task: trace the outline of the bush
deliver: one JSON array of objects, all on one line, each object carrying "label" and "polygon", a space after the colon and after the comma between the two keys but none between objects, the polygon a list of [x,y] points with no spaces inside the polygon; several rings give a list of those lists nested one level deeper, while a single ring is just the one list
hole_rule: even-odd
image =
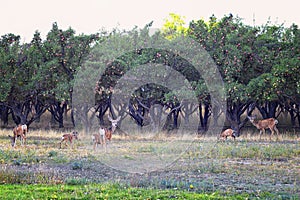
[{"label": "bush", "polygon": [[83,167],[83,165],[81,161],[76,161],[72,163],[71,166],[72,170],[81,170]]},{"label": "bush", "polygon": [[89,181],[87,179],[81,178],[69,178],[71,179],[67,179],[65,182],[66,184],[71,185],[83,185],[88,184]]},{"label": "bush", "polygon": [[58,152],[53,150],[48,153],[48,157],[54,157],[58,155]]}]

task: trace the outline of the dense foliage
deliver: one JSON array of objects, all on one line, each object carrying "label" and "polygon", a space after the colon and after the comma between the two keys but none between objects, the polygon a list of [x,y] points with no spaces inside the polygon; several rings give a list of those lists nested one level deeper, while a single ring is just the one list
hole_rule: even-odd
[{"label": "dense foliage", "polygon": [[[206,131],[210,117],[217,124],[218,117],[224,114],[231,127],[239,131],[247,121],[242,114],[251,114],[254,108],[258,109],[263,118],[272,117],[276,118],[283,112],[288,112],[293,126],[300,127],[300,31],[297,25],[286,27],[269,23],[259,27],[243,24],[241,19],[228,15],[219,20],[213,16],[208,21],[200,20],[190,22],[189,27],[183,27],[184,22],[180,16],[173,13],[160,32],[153,35],[149,35],[150,23],[142,30],[136,29],[126,32],[115,30],[110,33],[106,33],[87,35],[76,35],[74,29],[61,30],[55,22],[44,41],[38,32],[35,33],[31,42],[22,44],[20,37],[11,33],[0,37],[0,71],[1,75],[0,88],[0,111],[2,124],[7,125],[10,114],[16,124],[25,123],[29,125],[40,117],[45,111],[49,111],[55,120],[59,122],[59,127],[63,127],[63,114],[66,110],[77,111],[77,118],[84,122],[86,126],[91,126],[90,122],[97,115],[100,124],[104,122],[104,115],[110,113],[114,116],[120,115],[124,118],[129,115],[140,127],[145,126],[149,121],[153,123],[159,121],[160,117],[158,113],[167,112],[167,122],[164,126],[165,129],[175,129],[179,126],[178,118],[183,117],[184,123],[189,124],[189,116],[198,111],[199,116],[198,131]],[[139,48],[117,56],[104,41],[114,41],[125,49],[129,43],[135,43],[138,48],[143,42],[139,38],[147,38],[154,43],[163,43],[177,39],[182,36],[191,38],[199,44],[206,50],[215,63],[224,81],[226,104],[226,111],[221,108],[213,108],[211,103],[212,99],[202,78],[184,58],[177,56],[176,52],[170,52],[159,49],[147,49]],[[190,102],[185,90],[178,89],[179,93],[184,94],[187,98],[183,101],[178,100],[172,90],[163,86],[155,84],[147,84],[129,93],[130,102],[128,106],[122,102],[117,106],[111,105],[111,96],[115,82],[129,70],[133,69],[137,66],[150,63],[168,65],[184,75],[191,83],[193,90],[197,91],[197,101]],[[75,74],[83,69],[87,64],[97,68],[105,67],[105,73],[97,80],[97,74],[92,71],[83,71],[88,74],[95,93],[81,95],[90,97],[96,103],[91,106],[80,104],[80,108],[72,109],[73,87],[75,77],[85,74]],[[110,56],[100,60],[94,57],[104,52]],[[159,112],[151,110],[156,105],[161,105]],[[165,36],[166,41],[158,39],[159,35]],[[78,85],[85,84],[84,80],[79,79]],[[94,58],[88,57],[92,51]],[[72,117],[74,126],[76,121]]]}]

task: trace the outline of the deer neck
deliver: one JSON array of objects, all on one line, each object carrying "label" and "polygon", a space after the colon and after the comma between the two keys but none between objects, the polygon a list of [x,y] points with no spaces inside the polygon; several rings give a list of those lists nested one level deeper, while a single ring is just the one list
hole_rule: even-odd
[{"label": "deer neck", "polygon": [[111,129],[112,134],[116,129],[116,126],[112,126]]},{"label": "deer neck", "polygon": [[259,126],[259,121],[255,120],[252,120],[251,123],[258,128]]}]

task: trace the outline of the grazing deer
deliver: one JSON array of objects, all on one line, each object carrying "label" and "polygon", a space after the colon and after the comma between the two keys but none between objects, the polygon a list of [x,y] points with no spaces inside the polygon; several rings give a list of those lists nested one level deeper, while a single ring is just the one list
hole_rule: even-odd
[{"label": "grazing deer", "polygon": [[278,124],[278,120],[274,119],[275,118],[270,118],[261,120],[257,120],[256,117],[252,116],[248,116],[248,118],[253,125],[258,129],[260,130],[260,140],[262,134],[265,134],[265,129],[270,129],[271,131],[270,140],[271,138],[271,137],[274,133],[274,130],[276,133],[278,138],[279,133],[278,128],[277,130],[276,124]]},{"label": "grazing deer", "polygon": [[100,127],[99,129],[99,133],[95,134],[92,135],[93,145],[93,147],[94,151],[96,147],[99,143],[100,144],[105,147],[105,153],[106,151],[106,140],[108,140],[110,141],[112,137],[112,135],[116,129],[118,121],[122,118],[120,116],[115,120],[113,120],[109,115],[108,118],[111,123],[111,127],[109,128],[104,128]]},{"label": "grazing deer", "polygon": [[16,126],[13,130],[13,136],[8,135],[11,140],[11,144],[14,148],[15,147],[17,138],[20,137],[21,144],[26,144],[26,135],[28,131],[28,128],[26,124],[22,125],[20,125]]},{"label": "grazing deer", "polygon": [[224,139],[222,140],[227,140],[227,137],[231,136],[235,141],[236,135],[235,136],[236,132],[232,129],[227,129],[225,130],[220,134],[220,138]]},{"label": "grazing deer", "polygon": [[73,139],[79,140],[78,139],[78,134],[80,134],[76,131],[71,132],[73,133],[68,134],[64,134],[61,139],[60,144],[60,149],[63,142],[68,146],[69,146],[68,143],[69,142],[70,142],[72,149],[73,147],[73,142],[72,144]]}]

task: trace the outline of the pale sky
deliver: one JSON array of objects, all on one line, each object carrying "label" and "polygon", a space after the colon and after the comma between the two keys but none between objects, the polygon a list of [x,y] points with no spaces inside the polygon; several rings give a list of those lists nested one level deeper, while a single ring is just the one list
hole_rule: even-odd
[{"label": "pale sky", "polygon": [[282,1],[270,0],[192,0],[77,0],[14,0],[0,0],[0,36],[9,33],[13,33],[21,36],[23,41],[29,42],[32,38],[35,31],[37,30],[41,33],[43,37],[50,31],[51,27],[54,22],[58,23],[59,28],[66,29],[71,27],[79,34],[83,33],[87,34],[99,32],[103,27],[108,30],[117,27],[121,29],[132,29],[135,25],[141,28],[149,22],[154,21],[153,28],[161,28],[169,13],[175,13],[186,17],[186,21],[202,19],[207,20],[213,13],[219,19],[225,15],[231,13],[242,18],[244,23],[253,25],[253,17],[255,20],[255,25],[265,24],[270,18],[273,23],[284,23],[287,27],[294,22],[300,26],[299,0],[286,0]]}]

